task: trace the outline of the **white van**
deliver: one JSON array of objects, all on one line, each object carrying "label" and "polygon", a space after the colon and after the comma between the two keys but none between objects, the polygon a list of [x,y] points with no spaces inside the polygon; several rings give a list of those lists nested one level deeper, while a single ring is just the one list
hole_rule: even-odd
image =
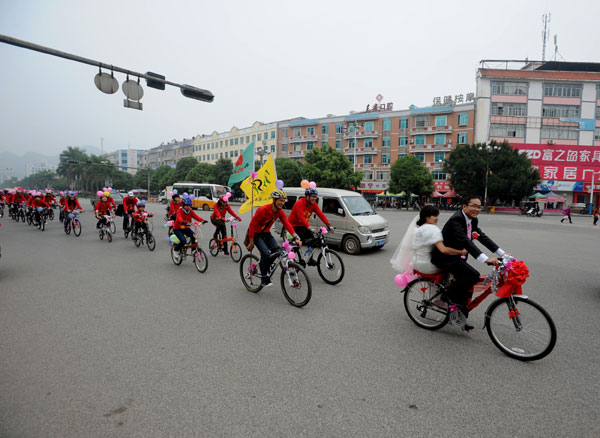
[{"label": "white van", "polygon": [[[318,188],[318,205],[330,222],[336,229],[334,233],[327,233],[326,238],[328,243],[340,246],[346,253],[354,255],[367,248],[381,248],[388,242],[389,230],[387,221],[375,212],[360,193],[340,189]],[[288,198],[283,209],[288,217],[296,201],[305,196],[305,188],[283,188]],[[324,225],[314,213],[309,220],[310,226],[317,227]],[[278,220],[275,230],[278,234],[281,230],[281,225]]]}]

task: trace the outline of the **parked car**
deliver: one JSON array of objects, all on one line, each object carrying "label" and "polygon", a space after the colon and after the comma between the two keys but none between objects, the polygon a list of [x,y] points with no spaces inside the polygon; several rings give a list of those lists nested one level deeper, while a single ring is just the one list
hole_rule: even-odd
[{"label": "parked car", "polygon": [[[326,234],[328,244],[338,245],[348,254],[357,255],[362,249],[373,248],[382,248],[388,242],[389,230],[387,221],[373,210],[371,206],[360,193],[340,189],[318,188],[319,194],[318,204],[321,209],[332,225],[336,228],[335,232]],[[304,197],[305,189],[299,188],[283,188],[288,197],[284,207],[285,213],[289,216],[292,208],[298,198]],[[308,222],[315,227],[322,225],[321,220],[313,214]],[[278,221],[274,229],[277,233],[281,233],[281,225]]]},{"label": "parked car", "polygon": [[[114,200],[115,204],[118,205],[123,202],[123,197],[127,195],[117,192],[111,192],[111,196]],[[93,208],[95,208],[95,204],[99,197],[95,196],[90,200],[91,203]]]}]

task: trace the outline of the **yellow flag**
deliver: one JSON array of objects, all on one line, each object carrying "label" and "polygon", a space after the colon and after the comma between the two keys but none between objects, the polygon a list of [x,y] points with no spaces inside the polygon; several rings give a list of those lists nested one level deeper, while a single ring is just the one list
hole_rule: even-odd
[{"label": "yellow flag", "polygon": [[276,188],[275,182],[277,178],[275,168],[273,156],[271,153],[265,163],[257,172],[258,176],[251,181],[251,177],[246,178],[241,184],[240,187],[244,192],[248,198],[246,202],[240,206],[238,213],[241,215],[251,210],[253,206],[255,207],[265,205],[271,203],[272,200],[270,195]]}]

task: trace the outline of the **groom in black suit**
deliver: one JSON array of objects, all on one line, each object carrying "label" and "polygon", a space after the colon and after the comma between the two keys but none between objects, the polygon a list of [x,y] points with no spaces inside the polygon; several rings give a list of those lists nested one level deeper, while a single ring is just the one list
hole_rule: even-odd
[{"label": "groom in black suit", "polygon": [[[477,240],[487,248],[501,257],[505,252],[496,245],[488,236],[484,234],[478,226],[478,215],[482,207],[481,198],[477,195],[467,195],[462,200],[462,209],[454,214],[446,223],[442,231],[444,245],[458,250],[465,249],[480,262],[492,265],[498,264],[498,257],[489,257],[482,253],[472,241],[474,232],[478,234]],[[468,264],[465,256],[455,256],[442,254],[434,245],[431,258],[432,263],[443,270],[452,273],[456,280],[448,292],[449,298],[460,307],[464,314],[468,316],[465,306],[471,295],[469,291],[480,279],[480,273]]]}]

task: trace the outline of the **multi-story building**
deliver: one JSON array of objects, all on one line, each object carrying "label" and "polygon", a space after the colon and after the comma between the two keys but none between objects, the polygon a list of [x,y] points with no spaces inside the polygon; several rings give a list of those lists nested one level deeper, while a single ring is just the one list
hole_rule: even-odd
[{"label": "multi-story building", "polygon": [[197,136],[191,139],[173,140],[168,143],[162,143],[161,145],[142,152],[140,156],[140,167],[155,169],[163,165],[167,165],[174,168],[180,159],[193,156],[194,142]]},{"label": "multi-story building", "polygon": [[241,154],[248,144],[254,142],[258,160],[266,159],[267,154],[272,153],[276,156],[277,150],[277,122],[263,124],[257,121],[250,127],[240,129],[234,126],[229,131],[221,132],[214,131],[211,135],[199,135],[194,138],[193,149],[193,155],[198,161],[213,164],[221,158],[227,158],[233,161]]},{"label": "multi-story building", "polygon": [[364,176],[360,189],[363,193],[379,193],[387,190],[390,177],[390,167],[398,158],[408,154],[413,155],[422,161],[433,174],[436,190],[443,192],[450,190],[447,174],[441,170],[447,155],[456,144],[472,144],[474,137],[474,103],[443,105],[394,111],[383,110],[358,113],[342,116],[329,116],[325,118],[279,122],[279,156],[301,161],[306,153],[315,147],[333,147],[345,154],[354,165],[356,171],[362,172]]},{"label": "multi-story building", "polygon": [[109,153],[102,155],[122,171],[127,172],[134,175],[140,167],[140,158],[142,154],[147,151],[137,149],[119,149],[119,150]]},{"label": "multi-story building", "polygon": [[[542,182],[536,189],[554,191],[566,197],[568,202],[590,202],[590,185],[595,176],[594,192],[600,195],[600,120],[600,63],[509,61],[504,61],[501,68],[488,68],[492,63],[497,65],[500,61],[483,61],[477,77],[475,142],[486,142],[490,140],[507,141],[515,147],[528,153],[535,167],[539,168]],[[598,203],[598,197],[594,196],[594,204]]]}]

